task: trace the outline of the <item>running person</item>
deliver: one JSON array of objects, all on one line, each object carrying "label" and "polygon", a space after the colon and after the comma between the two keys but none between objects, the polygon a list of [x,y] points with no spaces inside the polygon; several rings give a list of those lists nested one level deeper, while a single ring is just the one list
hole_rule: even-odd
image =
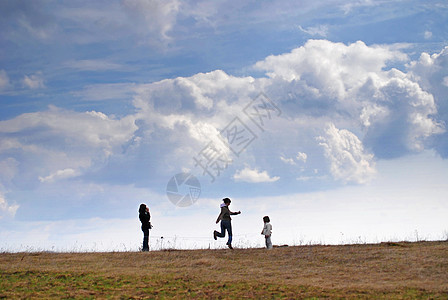
[{"label": "running person", "polygon": [[219,223],[221,220],[221,232],[219,232],[215,230],[213,234],[215,240],[217,240],[217,237],[224,238],[225,236],[225,231],[227,230],[228,235],[228,239],[227,246],[231,249],[233,249],[232,244],[232,236],[231,215],[236,215],[241,214],[241,211],[236,212],[232,212],[229,210],[229,206],[231,202],[232,201],[228,198],[224,198],[223,201],[224,202],[221,206],[221,211],[215,223]]}]

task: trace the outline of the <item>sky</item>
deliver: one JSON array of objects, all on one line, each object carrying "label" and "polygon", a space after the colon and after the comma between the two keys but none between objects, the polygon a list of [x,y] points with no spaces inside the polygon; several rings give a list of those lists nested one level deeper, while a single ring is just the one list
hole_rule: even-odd
[{"label": "sky", "polygon": [[224,248],[225,240],[213,241],[212,234],[223,197],[232,198],[231,210],[243,212],[233,218],[234,247],[259,247],[264,245],[262,216],[270,215],[274,245],[369,243],[448,239],[448,4],[444,1],[391,0],[257,1],[222,1],[138,0],[104,1],[0,0],[0,251],[138,251],[142,240],[137,208],[143,202],[150,207],[153,227],[150,240],[151,249]]}]

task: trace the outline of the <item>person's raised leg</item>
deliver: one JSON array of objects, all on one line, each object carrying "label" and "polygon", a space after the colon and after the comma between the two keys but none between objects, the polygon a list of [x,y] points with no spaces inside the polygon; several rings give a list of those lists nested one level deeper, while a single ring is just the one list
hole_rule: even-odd
[{"label": "person's raised leg", "polygon": [[216,231],[214,232],[214,236],[222,238],[225,237],[225,233],[226,227],[225,221],[221,221],[220,228],[221,226],[221,232]]}]

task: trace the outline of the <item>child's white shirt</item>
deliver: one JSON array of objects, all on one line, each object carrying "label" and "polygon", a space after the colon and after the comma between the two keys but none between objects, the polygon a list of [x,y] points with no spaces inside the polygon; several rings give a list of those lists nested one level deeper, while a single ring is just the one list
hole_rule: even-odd
[{"label": "child's white shirt", "polygon": [[265,222],[263,229],[262,234],[266,236],[268,235],[269,237],[272,233],[272,226],[268,221],[266,224]]}]

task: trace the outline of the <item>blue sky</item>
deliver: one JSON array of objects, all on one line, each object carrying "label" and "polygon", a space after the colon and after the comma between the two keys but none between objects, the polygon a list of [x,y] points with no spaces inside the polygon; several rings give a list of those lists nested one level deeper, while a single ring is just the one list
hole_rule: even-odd
[{"label": "blue sky", "polygon": [[[92,1],[5,1],[0,3],[0,249],[14,251],[26,249],[89,250],[137,250],[142,239],[136,212],[140,203],[147,203],[151,208],[154,226],[151,241],[154,249],[164,245],[187,248],[223,246],[210,238],[222,197],[233,198],[232,208],[244,213],[234,218],[235,240],[239,246],[257,246],[263,243],[260,233],[263,215],[270,215],[274,229],[273,244],[372,242],[389,240],[442,239],[448,236],[448,135],[447,131],[448,111],[448,5],[443,1],[158,1],[154,0]],[[166,196],[167,182],[181,171],[194,175],[201,184],[200,198],[187,208],[173,205]],[[212,154],[214,164],[203,170],[204,159]]]}]

